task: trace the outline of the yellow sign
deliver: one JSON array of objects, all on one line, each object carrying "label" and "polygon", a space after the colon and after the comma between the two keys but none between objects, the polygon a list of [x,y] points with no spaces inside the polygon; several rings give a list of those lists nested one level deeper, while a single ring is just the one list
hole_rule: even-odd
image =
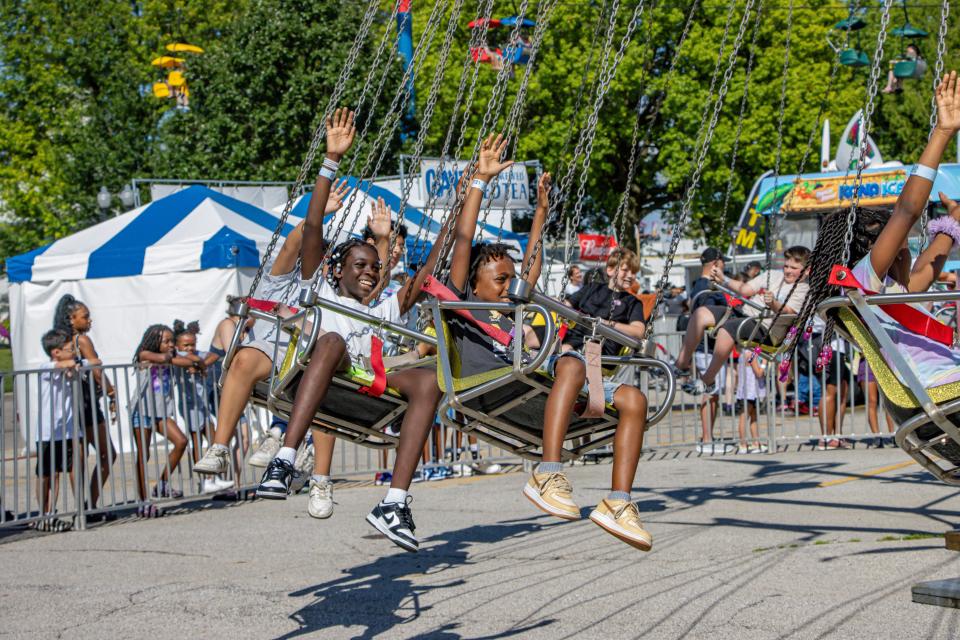
[{"label": "yellow sign", "polygon": [[[785,212],[797,212],[831,210],[842,208],[851,204],[856,194],[856,174],[797,180],[783,196],[783,205],[781,210]],[[879,172],[863,176],[860,188],[860,206],[881,206],[895,203],[905,184],[907,177],[905,169],[899,168],[886,172]]]}]

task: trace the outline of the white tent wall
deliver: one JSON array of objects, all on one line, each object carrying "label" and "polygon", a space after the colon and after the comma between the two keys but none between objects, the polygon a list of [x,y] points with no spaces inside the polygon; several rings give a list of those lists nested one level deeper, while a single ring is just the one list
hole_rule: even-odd
[{"label": "white tent wall", "polygon": [[[245,294],[256,270],[245,269],[208,269],[201,271],[41,283],[23,282],[10,285],[11,330],[15,370],[35,370],[48,360],[41,346],[41,336],[51,328],[56,305],[62,295],[69,293],[89,306],[93,322],[90,335],[104,364],[130,364],[145,328],[156,323],[171,325],[175,318],[187,321],[198,320],[201,327],[198,348],[208,349],[216,326],[226,313],[225,296]],[[120,429],[126,427],[132,402],[138,382],[133,374],[127,381],[116,380],[119,422],[110,421],[111,438],[118,449],[128,450],[131,445],[129,435],[120,438]],[[20,430],[26,442],[35,437],[38,395],[35,389],[28,390],[23,382],[16,384],[17,419]]]}]

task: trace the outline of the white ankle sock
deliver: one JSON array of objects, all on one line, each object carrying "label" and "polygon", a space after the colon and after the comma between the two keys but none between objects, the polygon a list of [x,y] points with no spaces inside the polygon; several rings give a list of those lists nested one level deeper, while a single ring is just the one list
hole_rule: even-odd
[{"label": "white ankle sock", "polygon": [[401,504],[405,502],[408,493],[406,490],[390,487],[383,501],[384,504],[391,503]]},{"label": "white ankle sock", "polygon": [[295,463],[296,457],[296,449],[289,447],[281,447],[276,456],[276,458],[286,461],[291,464],[291,465]]}]

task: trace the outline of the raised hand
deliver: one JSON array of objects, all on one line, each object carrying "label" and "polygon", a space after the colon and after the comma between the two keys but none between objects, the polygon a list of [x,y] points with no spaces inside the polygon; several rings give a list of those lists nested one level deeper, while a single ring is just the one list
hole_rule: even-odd
[{"label": "raised hand", "polygon": [[513,160],[503,161],[501,159],[507,147],[508,141],[502,134],[495,135],[491,134],[482,142],[480,150],[476,177],[488,181],[498,175],[504,170],[515,164]]},{"label": "raised hand", "polygon": [[326,121],[326,135],[327,139],[326,154],[333,160],[339,161],[352,145],[356,131],[354,123],[355,113],[345,108],[338,108]]},{"label": "raised hand", "polygon": [[547,172],[542,174],[537,184],[538,206],[543,207],[549,207],[549,196],[552,186],[552,178],[550,173]]},{"label": "raised hand", "polygon": [[957,81],[957,71],[952,71],[942,79],[936,90],[936,99],[938,118],[937,128],[954,133],[960,130],[960,85]]},{"label": "raised hand", "polygon": [[341,208],[346,197],[350,190],[348,183],[347,178],[342,178],[331,191],[328,197],[325,207],[325,214],[329,214],[337,211]]},{"label": "raised hand", "polygon": [[376,239],[384,238],[389,236],[391,232],[391,213],[381,196],[377,201],[371,204],[371,213],[368,218],[367,224],[373,233]]}]

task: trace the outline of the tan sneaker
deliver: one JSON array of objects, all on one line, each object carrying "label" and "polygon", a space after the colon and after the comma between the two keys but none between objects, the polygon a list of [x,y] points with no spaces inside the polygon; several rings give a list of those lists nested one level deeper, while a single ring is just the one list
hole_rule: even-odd
[{"label": "tan sneaker", "polygon": [[562,472],[538,474],[533,473],[523,490],[523,495],[543,511],[560,518],[568,520],[580,520],[580,508],[572,499],[572,488],[566,476]]},{"label": "tan sneaker", "polygon": [[652,547],[652,535],[643,527],[636,504],[628,501],[604,499],[590,514],[590,519],[611,534],[634,547],[643,551],[649,551]]}]

